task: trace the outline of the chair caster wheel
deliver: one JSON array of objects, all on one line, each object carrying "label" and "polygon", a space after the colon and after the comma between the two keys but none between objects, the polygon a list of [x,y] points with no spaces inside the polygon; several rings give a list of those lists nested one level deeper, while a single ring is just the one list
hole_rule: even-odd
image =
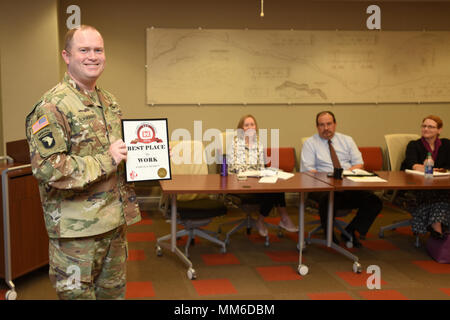
[{"label": "chair caster wheel", "polygon": [[354,248],[353,247],[353,242],[351,241],[347,241],[345,244],[348,249]]},{"label": "chair caster wheel", "polygon": [[226,252],[226,247],[222,247],[221,249],[221,253],[225,254]]},{"label": "chair caster wheel", "polygon": [[246,231],[247,235],[250,235],[251,233],[251,228],[247,228]]},{"label": "chair caster wheel", "polygon": [[305,265],[302,264],[298,266],[298,273],[303,276],[307,275],[309,271],[309,268]]},{"label": "chair caster wheel", "polygon": [[187,275],[190,280],[195,280],[197,277],[196,272],[193,268],[189,268],[187,272]]},{"label": "chair caster wheel", "polygon": [[378,234],[379,238],[384,238],[384,234],[385,233],[381,232]]},{"label": "chair caster wheel", "polygon": [[17,298],[17,292],[14,290],[8,290],[5,295],[5,299],[8,300],[16,300]]},{"label": "chair caster wheel", "polygon": [[277,235],[279,238],[283,238],[284,235],[282,231],[280,231],[282,230],[278,231]]},{"label": "chair caster wheel", "polygon": [[163,255],[162,250],[163,249],[159,246],[156,246],[156,254],[159,258],[160,257]]},{"label": "chair caster wheel", "polygon": [[268,239],[267,239],[264,244],[265,247],[269,247],[270,245],[270,243]]},{"label": "chair caster wheel", "polygon": [[217,233],[220,234],[222,233],[222,230],[219,226]]},{"label": "chair caster wheel", "polygon": [[361,273],[362,271],[362,267],[360,263],[356,261],[355,261],[353,265],[353,272],[356,273]]}]

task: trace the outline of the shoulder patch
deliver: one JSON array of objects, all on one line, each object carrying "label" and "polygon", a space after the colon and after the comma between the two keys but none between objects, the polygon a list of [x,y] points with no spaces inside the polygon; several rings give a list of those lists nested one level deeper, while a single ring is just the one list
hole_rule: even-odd
[{"label": "shoulder patch", "polygon": [[50,124],[48,120],[46,115],[45,115],[41,117],[32,125],[32,130],[34,135],[35,134],[43,128],[49,125]]},{"label": "shoulder patch", "polygon": [[55,140],[51,131],[39,138],[40,141],[46,149],[50,149],[54,147],[55,145]]}]

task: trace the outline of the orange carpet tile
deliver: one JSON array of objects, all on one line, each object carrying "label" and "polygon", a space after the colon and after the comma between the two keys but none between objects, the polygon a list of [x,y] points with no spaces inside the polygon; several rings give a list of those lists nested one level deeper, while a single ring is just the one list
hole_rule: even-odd
[{"label": "orange carpet tile", "polygon": [[449,296],[450,296],[450,288],[440,288],[440,290]]},{"label": "orange carpet tile", "polygon": [[[367,239],[371,239],[378,238],[378,235],[376,235],[370,232],[368,232],[365,237]],[[359,232],[358,235],[359,237]]]},{"label": "orange carpet tile", "polygon": [[[299,239],[299,233],[297,232],[289,232],[283,231],[283,236],[288,239],[292,240],[293,242],[298,243]],[[307,232],[305,232],[304,234],[304,238],[305,240],[307,236]]]},{"label": "orange carpet tile", "polygon": [[375,239],[371,240],[360,240],[363,244],[363,246],[371,250],[377,251],[384,250],[398,250],[398,247],[397,247],[390,242],[382,239]]},{"label": "orange carpet tile", "polygon": [[238,292],[228,279],[208,279],[206,280],[198,279],[191,282],[197,292],[199,296],[218,295],[231,294],[235,294]]},{"label": "orange carpet tile", "polygon": [[395,290],[379,290],[373,289],[375,290],[360,291],[359,294],[364,298],[368,300],[409,300],[404,295],[399,292]]},{"label": "orange carpet tile", "polygon": [[432,260],[425,260],[423,261],[412,261],[412,263],[418,266],[428,272],[434,274],[450,274],[450,264],[441,264],[436,262]]},{"label": "orange carpet tile", "polygon": [[154,241],[156,240],[154,232],[143,232],[139,233],[128,233],[127,236],[128,242],[141,242]]},{"label": "orange carpet tile", "polygon": [[312,300],[354,300],[348,293],[344,292],[327,292],[325,293],[307,293],[307,296]]},{"label": "orange carpet tile", "polygon": [[[177,243],[176,241],[177,246],[182,247],[184,247],[186,245],[188,238],[187,234],[186,236],[184,236],[177,238]],[[199,237],[195,237],[194,240],[194,247],[196,243],[197,244],[205,242],[207,240],[203,240],[205,239]]]},{"label": "orange carpet tile", "polygon": [[[365,273],[365,272],[361,273],[347,272],[336,272],[336,275],[352,286],[359,287],[359,286],[366,287],[367,285],[367,280],[372,274]],[[385,285],[388,283],[381,279],[380,283],[381,285]]]},{"label": "orange carpet tile", "polygon": [[126,293],[126,299],[139,298],[150,298],[155,296],[155,294],[152,283],[150,282],[127,282]]},{"label": "orange carpet tile", "polygon": [[145,252],[144,250],[129,250],[128,253],[128,261],[142,261],[146,259]]},{"label": "orange carpet tile", "polygon": [[209,266],[222,265],[233,265],[240,264],[240,262],[236,256],[234,254],[230,253],[226,253],[224,254],[205,254],[201,255],[202,258],[205,264]]},{"label": "orange carpet tile", "polygon": [[267,267],[257,267],[256,270],[265,281],[275,281],[296,280],[301,280],[302,278],[293,268],[292,266],[271,266]]},{"label": "orange carpet tile", "polygon": [[396,232],[401,234],[409,236],[413,236],[413,234],[412,230],[410,226],[406,227],[400,227],[395,229]]}]

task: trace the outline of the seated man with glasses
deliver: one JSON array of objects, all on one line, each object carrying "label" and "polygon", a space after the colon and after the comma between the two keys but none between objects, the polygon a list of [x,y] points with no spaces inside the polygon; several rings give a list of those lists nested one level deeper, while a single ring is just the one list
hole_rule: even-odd
[{"label": "seated man with glasses", "polygon": [[[355,143],[353,139],[349,136],[336,132],[336,120],[334,114],[330,111],[324,111],[317,114],[316,119],[316,125],[318,133],[306,140],[303,146],[301,154],[301,172],[333,172],[333,168],[342,168],[346,170],[363,169],[364,165],[361,153]],[[334,211],[342,209],[358,209],[357,213],[353,220],[346,226],[346,231],[352,236],[353,246],[357,248],[363,246],[356,237],[355,232],[357,230],[360,236],[365,236],[376,217],[382,209],[382,201],[370,191],[357,191],[347,191],[335,192],[334,205]],[[327,225],[328,201],[328,192],[317,192],[315,193],[310,193],[309,197],[315,200],[319,203],[319,213],[322,227],[326,235]],[[333,233],[333,241],[337,244],[340,243]],[[343,233],[341,238],[346,242],[349,240]]]}]

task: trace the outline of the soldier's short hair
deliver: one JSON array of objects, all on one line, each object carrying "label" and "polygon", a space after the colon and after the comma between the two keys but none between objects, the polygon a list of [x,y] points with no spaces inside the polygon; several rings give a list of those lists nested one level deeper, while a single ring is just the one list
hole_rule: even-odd
[{"label": "soldier's short hair", "polygon": [[89,30],[94,30],[100,33],[95,27],[88,25],[81,25],[77,27],[69,30],[68,30],[65,36],[65,45],[64,50],[69,51],[69,50],[71,47],[73,37],[76,32],[80,30],[81,31],[91,29]]}]

